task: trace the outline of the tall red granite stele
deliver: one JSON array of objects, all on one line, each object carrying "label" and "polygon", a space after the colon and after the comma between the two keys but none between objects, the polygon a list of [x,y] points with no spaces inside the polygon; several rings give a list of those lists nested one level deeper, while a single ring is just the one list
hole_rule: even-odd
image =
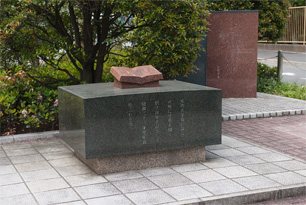
[{"label": "tall red granite stele", "polygon": [[257,52],[258,30],[258,11],[223,11],[221,12],[212,12],[208,20],[209,23],[207,35],[207,68],[206,72],[207,76],[207,86],[222,89],[222,98],[255,98],[257,90]]},{"label": "tall red granite stele", "polygon": [[129,88],[150,87],[155,87],[159,86],[159,80],[163,79],[162,73],[161,73],[151,65],[144,65],[146,66],[141,66],[135,67],[131,69],[127,67],[111,67],[111,68],[110,72],[113,74],[114,78],[114,86],[120,88]]}]

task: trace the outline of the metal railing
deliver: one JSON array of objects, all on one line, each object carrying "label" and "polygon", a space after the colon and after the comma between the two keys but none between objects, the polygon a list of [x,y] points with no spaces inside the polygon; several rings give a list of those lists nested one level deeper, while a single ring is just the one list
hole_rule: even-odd
[{"label": "metal railing", "polygon": [[297,43],[305,45],[306,43],[306,6],[303,6],[299,7],[290,7],[289,10],[289,16],[287,19],[284,36],[277,41],[279,43]]},{"label": "metal railing", "polygon": [[[288,43],[301,44],[305,45],[306,43],[306,6],[302,6],[298,7],[290,7],[289,10],[289,16],[288,16],[285,28],[285,32],[283,36],[275,43]],[[263,40],[257,41],[259,42],[267,42],[269,41]]]}]

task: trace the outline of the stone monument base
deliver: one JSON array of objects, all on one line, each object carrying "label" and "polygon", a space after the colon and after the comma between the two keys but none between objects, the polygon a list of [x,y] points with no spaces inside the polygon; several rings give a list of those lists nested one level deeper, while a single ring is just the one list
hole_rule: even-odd
[{"label": "stone monument base", "polygon": [[193,148],[188,148],[173,150],[158,152],[143,153],[139,154],[128,155],[116,156],[100,158],[86,159],[82,156],[76,152],[74,152],[77,157],[88,166],[92,169],[98,174],[104,174],[116,172],[144,169],[148,168],[161,167],[175,165],[191,163],[201,162],[205,161],[205,147],[195,147]]}]

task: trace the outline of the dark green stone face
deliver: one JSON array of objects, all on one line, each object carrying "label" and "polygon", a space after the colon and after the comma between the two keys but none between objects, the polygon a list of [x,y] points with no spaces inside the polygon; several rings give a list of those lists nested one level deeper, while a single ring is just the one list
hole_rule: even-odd
[{"label": "dark green stone face", "polygon": [[124,89],[114,88],[112,83],[93,84],[61,87],[59,89],[59,102],[60,132],[62,139],[83,156],[86,158],[99,158],[109,156],[127,155],[148,152],[152,152],[218,144],[221,144],[221,90],[193,84],[176,81],[161,81],[159,87],[149,88],[142,88]]}]

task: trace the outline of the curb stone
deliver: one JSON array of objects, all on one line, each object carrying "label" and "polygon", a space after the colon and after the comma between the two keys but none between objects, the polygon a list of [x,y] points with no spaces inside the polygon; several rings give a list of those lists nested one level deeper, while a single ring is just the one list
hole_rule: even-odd
[{"label": "curb stone", "polygon": [[305,183],[303,183],[299,185],[301,186],[284,186],[286,187],[280,189],[276,188],[267,189],[260,192],[256,191],[250,191],[250,192],[243,195],[237,193],[225,195],[223,198],[217,197],[211,197],[207,198],[203,201],[197,203],[193,203],[193,205],[197,204],[198,205],[215,205],[242,204],[250,204],[262,202],[265,202],[273,200],[285,199],[285,198],[301,196],[306,194],[306,188]]},{"label": "curb stone", "polygon": [[44,132],[34,133],[22,134],[6,136],[0,136],[0,144],[9,143],[19,142],[23,141],[39,139],[46,139],[50,138],[59,137],[59,131],[48,131]]},{"label": "curb stone", "polygon": [[[306,110],[296,109],[298,110],[292,110],[276,111],[264,112],[252,113],[248,113],[244,114],[243,113],[243,117],[241,117],[242,114],[236,114],[226,115],[222,115],[222,121],[237,120],[249,119],[262,118],[274,117],[294,115],[306,115]],[[251,117],[248,117],[249,116]]]}]

